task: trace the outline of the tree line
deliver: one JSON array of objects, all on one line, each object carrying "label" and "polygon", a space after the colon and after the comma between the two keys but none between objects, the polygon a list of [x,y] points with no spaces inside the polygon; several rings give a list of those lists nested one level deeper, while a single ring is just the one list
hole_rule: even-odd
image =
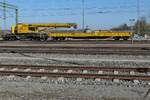
[{"label": "tree line", "polygon": [[144,34],[150,35],[150,23],[148,23],[147,19],[144,17],[142,17],[138,20],[133,22],[135,23],[133,25],[129,25],[125,23],[126,24],[122,24],[118,26],[111,29],[111,30],[118,31],[132,31],[136,34],[138,34],[142,36],[146,35]]}]

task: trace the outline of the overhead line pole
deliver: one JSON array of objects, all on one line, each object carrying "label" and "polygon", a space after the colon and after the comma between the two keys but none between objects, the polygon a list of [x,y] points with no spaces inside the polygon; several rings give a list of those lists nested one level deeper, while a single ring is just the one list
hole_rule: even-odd
[{"label": "overhead line pole", "polygon": [[[13,8],[17,8],[17,6],[10,4],[9,4],[5,2],[5,4],[8,8],[8,6]],[[4,2],[0,2],[0,4],[4,4]]]},{"label": "overhead line pole", "polygon": [[18,24],[18,10],[17,6],[16,6],[6,3],[5,0],[4,1],[4,2],[0,2],[0,6],[4,8],[5,9],[4,12],[4,21],[6,18],[6,8],[13,9],[15,10],[15,23]]},{"label": "overhead line pole", "polygon": [[137,0],[137,34],[140,34],[140,0]]},{"label": "overhead line pole", "polygon": [[85,2],[86,1],[82,0],[82,29],[86,28],[85,27]]},{"label": "overhead line pole", "polygon": [[18,23],[18,9],[15,9],[16,14],[15,12],[16,16],[15,18],[16,18],[15,22],[16,20],[16,26]]},{"label": "overhead line pole", "polygon": [[5,6],[6,1],[4,0],[3,1],[3,7],[4,19],[3,17],[4,21],[4,27],[6,30],[7,25],[6,24],[6,4]]}]

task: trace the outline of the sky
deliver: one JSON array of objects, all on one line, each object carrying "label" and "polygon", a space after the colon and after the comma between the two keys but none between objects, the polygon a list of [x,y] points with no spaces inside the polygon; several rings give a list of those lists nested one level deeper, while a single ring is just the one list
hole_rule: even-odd
[{"label": "sky", "polygon": [[[5,0],[7,2],[6,3],[12,4],[17,6],[19,10],[19,22],[22,23],[54,23],[52,22],[61,23],[75,23],[79,24],[79,28],[81,28],[82,24],[82,12],[83,8],[82,4],[82,0]],[[84,0],[85,2],[84,6],[85,12],[85,27],[87,26],[92,29],[109,29],[116,26],[126,23],[129,25],[133,24],[135,22],[131,22],[130,19],[134,19],[137,20],[137,0]],[[0,18],[2,21],[0,22],[1,28],[10,28],[11,24],[15,24],[15,14],[14,10],[10,9],[6,10],[7,19],[5,24],[4,25],[3,16],[3,9],[1,6],[0,11]],[[140,17],[145,16],[149,23],[150,15],[150,0],[139,0],[140,2]],[[0,1],[1,2],[5,1],[1,0]]]}]

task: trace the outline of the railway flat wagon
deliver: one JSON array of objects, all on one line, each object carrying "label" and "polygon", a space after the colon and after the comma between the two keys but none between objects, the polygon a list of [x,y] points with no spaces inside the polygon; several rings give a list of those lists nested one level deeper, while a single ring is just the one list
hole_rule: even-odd
[{"label": "railway flat wagon", "polygon": [[48,33],[48,37],[50,37],[55,40],[65,40],[66,38],[81,39],[99,39],[112,38],[116,40],[123,39],[123,40],[127,40],[132,36],[132,32],[124,31],[94,31],[90,32],[52,32]]}]

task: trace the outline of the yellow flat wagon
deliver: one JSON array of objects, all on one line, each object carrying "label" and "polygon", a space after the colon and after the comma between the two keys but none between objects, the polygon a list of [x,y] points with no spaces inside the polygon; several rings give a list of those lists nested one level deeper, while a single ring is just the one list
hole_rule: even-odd
[{"label": "yellow flat wagon", "polygon": [[116,40],[118,40],[122,38],[122,39],[127,40],[132,36],[132,32],[124,31],[119,31],[121,32],[117,31],[94,31],[92,32],[52,32],[48,33],[48,36],[56,40],[62,39],[62,40],[66,38],[82,39],[85,38],[91,39],[106,38],[112,38]]}]

